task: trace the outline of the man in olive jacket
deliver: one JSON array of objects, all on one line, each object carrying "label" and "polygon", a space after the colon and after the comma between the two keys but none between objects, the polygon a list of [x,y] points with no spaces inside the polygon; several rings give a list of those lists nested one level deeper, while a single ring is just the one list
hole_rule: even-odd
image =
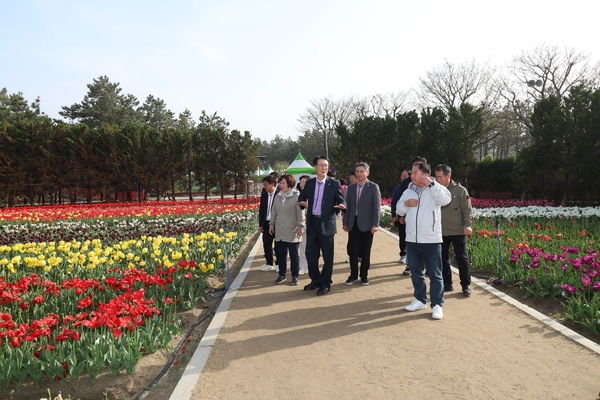
[{"label": "man in olive jacket", "polygon": [[443,269],[442,273],[444,281],[444,292],[453,291],[451,264],[449,256],[450,245],[453,246],[454,252],[458,265],[460,282],[464,296],[471,296],[470,282],[471,284],[470,265],[466,250],[467,236],[472,235],[471,219],[472,206],[468,192],[466,188],[451,179],[451,168],[445,164],[441,164],[436,167],[435,172],[436,181],[450,190],[451,200],[449,204],[441,207],[442,215],[442,259]]}]

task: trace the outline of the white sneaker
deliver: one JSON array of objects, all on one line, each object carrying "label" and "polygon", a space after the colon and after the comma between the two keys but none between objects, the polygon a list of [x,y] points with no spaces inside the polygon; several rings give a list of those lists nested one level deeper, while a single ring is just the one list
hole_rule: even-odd
[{"label": "white sneaker", "polygon": [[410,303],[410,304],[405,307],[405,310],[410,311],[424,310],[427,309],[427,305],[416,299]]},{"label": "white sneaker", "polygon": [[406,264],[406,255],[402,256],[401,256],[399,260],[399,263],[404,264]]},{"label": "white sneaker", "polygon": [[269,271],[274,269],[274,267],[272,265],[266,264],[261,268],[260,267],[260,271]]},{"label": "white sneaker", "polygon": [[301,268],[300,270],[299,268],[299,273],[297,274],[301,275],[306,274],[308,272],[306,268]]},{"label": "white sneaker", "polygon": [[443,317],[443,311],[441,306],[439,305],[437,305],[433,307],[432,312],[432,318],[438,320],[442,319]]}]

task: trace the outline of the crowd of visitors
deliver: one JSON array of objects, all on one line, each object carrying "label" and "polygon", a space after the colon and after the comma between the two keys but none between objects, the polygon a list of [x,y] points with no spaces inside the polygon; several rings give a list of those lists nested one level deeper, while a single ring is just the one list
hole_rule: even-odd
[{"label": "crowd of visitors", "polygon": [[[336,179],[336,174],[330,167],[328,157],[318,156],[313,160],[316,177],[300,176],[298,183],[292,174],[278,177],[275,172],[264,178],[259,210],[259,229],[262,234],[265,262],[260,271],[276,270],[278,274],[275,284],[281,284],[287,280],[287,260],[290,260],[291,285],[299,285],[299,276],[308,273],[310,281],[304,287],[305,291],[317,290],[317,296],[327,295],[331,290],[334,255],[334,236],[337,232],[336,218],[342,218],[342,227],[348,236],[347,247],[349,275],[344,283],[349,286],[360,280],[361,286],[368,286],[372,243],[379,229],[381,198],[379,185],[369,180],[370,166],[365,162],[358,162],[349,175],[348,185],[344,179]],[[399,243],[399,263],[406,266],[402,274],[411,277],[414,299],[404,308],[408,311],[426,310],[431,305],[433,319],[443,319],[444,293],[454,290],[450,256],[451,246],[457,261],[462,292],[467,297],[471,295],[470,265],[466,250],[467,237],[472,234],[470,197],[465,187],[451,179],[452,168],[445,164],[437,165],[432,177],[432,169],[424,157],[414,157],[411,169],[401,171],[399,184],[392,191],[392,224],[398,229]],[[427,293],[427,280],[429,280],[429,299]]]}]

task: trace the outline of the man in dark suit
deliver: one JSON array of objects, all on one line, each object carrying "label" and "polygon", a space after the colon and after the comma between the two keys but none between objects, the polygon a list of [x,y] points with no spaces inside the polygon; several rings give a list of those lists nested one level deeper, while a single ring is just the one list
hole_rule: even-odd
[{"label": "man in dark suit", "polygon": [[[346,210],[345,202],[339,181],[326,176],[329,169],[329,160],[323,156],[317,156],[313,161],[317,176],[307,181],[303,190],[299,196],[299,205],[306,208],[306,233],[307,237],[306,250],[306,255],[311,282],[305,286],[303,290],[312,290],[318,288],[317,295],[326,295],[330,290],[334,256],[334,236],[337,231],[336,224],[336,210]],[[321,252],[323,257],[323,269],[319,271],[318,263]]]},{"label": "man in dark suit", "polygon": [[[274,235],[269,234],[269,225],[273,201],[277,191],[277,178],[273,175],[269,175],[263,179],[263,189],[261,196],[259,207],[259,230],[262,234],[263,247],[266,264],[259,270],[263,271],[267,271],[275,269],[274,265],[274,252],[273,248],[274,242]],[[275,248],[277,245],[275,242]],[[275,254],[277,254],[276,249]]]},{"label": "man in dark suit", "polygon": [[343,230],[349,233],[348,246],[350,261],[350,275],[344,284],[351,285],[359,278],[359,253],[362,258],[360,262],[360,275],[362,286],[369,285],[368,272],[370,265],[370,255],[374,233],[378,230],[380,217],[381,197],[379,186],[367,179],[371,169],[366,162],[360,162],[355,165],[355,171],[357,182],[349,186],[346,193],[347,209],[343,216]]}]

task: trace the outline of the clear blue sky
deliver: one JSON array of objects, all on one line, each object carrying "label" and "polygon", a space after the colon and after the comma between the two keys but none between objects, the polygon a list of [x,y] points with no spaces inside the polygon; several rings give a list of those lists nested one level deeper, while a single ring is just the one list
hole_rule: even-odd
[{"label": "clear blue sky", "polygon": [[351,95],[367,96],[416,88],[420,77],[446,59],[458,63],[474,60],[500,66],[522,51],[541,44],[567,46],[592,55],[598,61],[597,4],[593,0],[549,1],[527,0],[514,1],[430,0],[303,0],[141,1],[0,0],[0,88],[6,87],[9,93],[22,92],[29,102],[40,96],[42,111],[56,119],[61,107],[81,102],[92,80],[103,75],[120,84],[123,93],[136,95],[141,104],[149,94],[161,98],[176,115],[188,107],[196,119],[201,111],[216,112],[230,122],[232,129],[249,130],[254,137],[270,140],[276,135],[297,137],[297,118],[309,105],[310,100],[330,96],[336,99]]}]

